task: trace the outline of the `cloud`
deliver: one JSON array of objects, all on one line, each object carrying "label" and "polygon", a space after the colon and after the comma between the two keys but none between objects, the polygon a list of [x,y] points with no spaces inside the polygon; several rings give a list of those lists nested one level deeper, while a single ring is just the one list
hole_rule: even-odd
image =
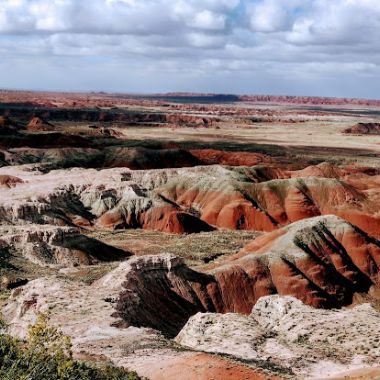
[{"label": "cloud", "polygon": [[[196,85],[201,89],[212,91],[217,89],[226,92],[261,92],[302,91],[309,93],[321,88],[319,83],[345,81],[343,86],[324,87],[325,94],[338,95],[337,91],[347,91],[351,95],[366,93],[370,96],[378,96],[373,84],[380,80],[380,46],[377,39],[380,34],[380,2],[376,0],[6,0],[0,1],[0,52],[4,67],[10,68],[8,78],[0,80],[0,86],[18,83],[24,77],[26,87],[34,85],[34,80],[40,79],[47,87],[56,86],[75,88],[75,84],[62,78],[76,72],[87,80],[77,87],[102,87],[111,90],[119,86],[114,77],[124,77],[123,86],[132,86],[134,90],[149,91],[179,89],[186,90]],[[363,77],[368,79],[367,90],[363,89]],[[101,80],[101,70],[113,70],[112,74],[104,72]],[[26,73],[33,73],[33,82]]]},{"label": "cloud", "polygon": [[248,9],[251,30],[255,32],[262,32],[266,33],[284,31],[289,30],[292,26],[293,21],[295,17],[294,13],[292,13],[292,8],[285,2],[281,2],[274,0],[264,0],[252,5]]},{"label": "cloud", "polygon": [[226,20],[226,15],[216,14],[208,10],[203,10],[198,12],[193,16],[195,17],[186,24],[192,27],[201,29],[212,30],[221,30],[225,28]]}]

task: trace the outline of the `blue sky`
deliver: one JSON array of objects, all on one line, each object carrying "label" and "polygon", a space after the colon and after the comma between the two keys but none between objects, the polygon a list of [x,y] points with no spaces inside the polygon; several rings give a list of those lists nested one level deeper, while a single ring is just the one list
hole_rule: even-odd
[{"label": "blue sky", "polygon": [[376,0],[0,0],[0,87],[9,88],[78,91],[159,92],[176,91],[338,96],[379,98],[380,68],[380,2]]}]

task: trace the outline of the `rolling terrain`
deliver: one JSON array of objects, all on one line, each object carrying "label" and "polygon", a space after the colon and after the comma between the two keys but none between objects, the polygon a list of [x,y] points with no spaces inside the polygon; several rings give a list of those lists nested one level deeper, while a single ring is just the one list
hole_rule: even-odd
[{"label": "rolling terrain", "polygon": [[1,309],[10,334],[23,338],[40,313],[49,311],[49,322],[71,338],[74,356],[79,360],[108,363],[132,370],[150,379],[328,379],[380,376],[380,349],[378,333],[380,318],[380,140],[379,132],[380,102],[348,99],[215,95],[211,94],[170,94],[145,96],[97,93],[71,94],[0,91],[0,241]]}]

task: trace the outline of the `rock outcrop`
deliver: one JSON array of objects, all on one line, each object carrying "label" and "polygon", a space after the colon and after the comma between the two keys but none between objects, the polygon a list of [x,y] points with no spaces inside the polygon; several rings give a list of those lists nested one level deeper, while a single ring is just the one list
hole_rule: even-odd
[{"label": "rock outcrop", "polygon": [[[162,257],[148,257],[135,259],[121,266],[112,276],[125,279],[124,285],[125,290],[120,296],[118,303],[118,315],[129,325],[153,327],[171,336],[176,332],[184,321],[197,311],[207,311],[224,313],[231,312],[249,314],[252,308],[261,297],[272,294],[291,295],[310,305],[319,308],[334,308],[349,305],[355,292],[366,292],[372,287],[380,287],[380,243],[349,223],[335,216],[324,216],[302,221],[258,238],[236,255],[217,264],[206,274],[195,272],[186,267],[181,259],[170,256]],[[141,314],[142,308],[146,312]]]},{"label": "rock outcrop", "polygon": [[0,242],[3,250],[6,250],[12,254],[22,257],[38,265],[58,265],[63,266],[88,265],[103,262],[118,261],[123,260],[132,255],[132,253],[113,247],[81,234],[77,228],[36,225],[28,225],[23,227],[5,226],[0,226]]},{"label": "rock outcrop", "polygon": [[357,225],[369,233],[379,237],[380,226],[379,209],[379,202],[374,202],[364,193],[336,178],[307,177],[303,178],[277,179],[282,173],[275,170],[264,170],[259,167],[250,168],[227,168],[211,171],[209,176],[200,176],[196,178],[188,176],[179,177],[169,181],[163,186],[154,190],[167,199],[181,206],[194,209],[199,212],[201,219],[212,225],[223,228],[234,229],[269,231],[296,221],[319,215],[334,214],[340,216]]},{"label": "rock outcrop", "polygon": [[[347,220],[375,237],[379,237],[380,225],[380,204],[378,200],[379,178],[372,176],[372,182],[366,181],[371,191],[360,190],[352,185],[365,179],[358,174],[350,176],[346,182],[338,178],[315,177],[287,178],[288,174],[278,169],[263,166],[243,167],[234,167],[214,165],[187,168],[135,171],[119,168],[104,170],[77,169],[53,171],[47,174],[10,168],[3,171],[4,175],[12,175],[28,183],[19,185],[14,189],[6,189],[0,200],[0,220],[15,224],[16,220],[63,225],[77,225],[98,228],[140,228],[179,233],[190,233],[221,228],[241,230],[272,231],[297,221],[320,215],[334,214]],[[45,152],[45,161],[54,160],[55,151],[49,150]],[[75,162],[75,148],[67,148],[67,154],[71,154]],[[14,157],[26,153],[22,150],[13,150]],[[86,156],[97,155],[89,149]]]},{"label": "rock outcrop", "polygon": [[[307,304],[317,307],[337,307],[346,305],[352,302],[354,292],[366,292],[372,286],[380,286],[379,264],[380,256],[380,242],[346,221],[334,216],[313,218],[295,223],[280,230],[262,236],[256,239],[238,254],[230,259],[231,264],[236,263],[247,272],[256,276],[260,275],[260,281],[254,284],[257,294],[268,292],[275,289],[276,293],[295,296]],[[250,264],[252,269],[246,270]],[[250,308],[247,304],[245,312]]]},{"label": "rock outcrop", "polygon": [[380,123],[359,123],[355,125],[344,130],[343,132],[349,134],[356,134],[361,135],[359,134],[372,135],[379,135],[380,133]]},{"label": "rock outcrop", "polygon": [[194,271],[187,267],[182,259],[169,255],[162,255],[131,259],[116,270],[101,280],[101,284],[117,282],[124,278],[122,285],[125,289],[121,294],[118,303],[118,311],[116,315],[122,318],[128,326],[147,327],[152,327],[163,332],[169,336],[175,336],[191,315],[199,311],[216,311],[221,307],[223,302],[218,293],[216,281],[212,276]]},{"label": "rock outcrop", "polygon": [[220,120],[217,118],[213,118],[202,116],[190,115],[174,113],[170,113],[165,115],[165,121],[170,124],[181,126],[190,127],[207,127],[211,126]]},{"label": "rock outcrop", "polygon": [[135,370],[141,375],[153,380],[178,380],[179,373],[181,380],[203,379],[249,380],[272,380],[283,379],[268,369],[260,369],[255,365],[248,365],[226,357],[220,357],[205,353],[200,353],[174,344],[155,330],[135,327],[124,328],[116,327],[117,320],[112,315],[114,311],[114,302],[122,288],[123,278],[111,275],[90,285],[77,281],[65,279],[61,273],[60,276],[40,278],[14,290],[9,300],[2,307],[2,313],[11,333],[21,338],[25,338],[29,325],[35,323],[38,313],[49,312],[49,323],[57,327],[72,340],[74,357],[81,360],[98,360],[110,362],[117,366]]},{"label": "rock outcrop", "polygon": [[312,308],[291,297],[268,296],[260,299],[249,316],[233,314],[203,314],[199,313],[191,318],[176,338],[177,343],[193,349],[210,353],[226,354],[246,362],[266,362],[268,367],[280,367],[294,378],[326,378],[349,370],[377,368],[380,355],[380,313],[376,311],[368,304],[363,304],[352,309],[321,311]]},{"label": "rock outcrop", "polygon": [[52,131],[55,129],[54,125],[49,122],[45,119],[41,117],[38,116],[34,116],[30,121],[27,126],[27,130],[30,131],[36,132],[45,131]]}]

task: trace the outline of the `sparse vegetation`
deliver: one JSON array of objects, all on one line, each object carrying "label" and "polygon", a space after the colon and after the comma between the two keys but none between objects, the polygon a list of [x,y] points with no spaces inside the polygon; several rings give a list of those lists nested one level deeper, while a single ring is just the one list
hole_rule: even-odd
[{"label": "sparse vegetation", "polygon": [[0,336],[0,379],[5,380],[114,380],[140,380],[141,378],[134,372],[129,372],[122,369],[110,366],[98,367],[74,360],[72,356],[70,338],[61,333],[57,328],[48,325],[48,314],[41,314],[38,318],[37,323],[29,328],[27,341],[23,342],[13,338],[5,333],[5,327],[3,321],[0,326],[4,333]]},{"label": "sparse vegetation", "polygon": [[181,257],[185,259],[187,264],[192,265],[202,265],[211,262],[217,258],[234,254],[259,235],[259,232],[251,231],[232,231],[224,230],[194,234],[183,235],[169,234],[154,231],[138,230],[125,230],[121,231],[101,231],[92,232],[89,236],[111,245],[122,248],[126,247],[137,255],[150,255],[168,252]]}]

